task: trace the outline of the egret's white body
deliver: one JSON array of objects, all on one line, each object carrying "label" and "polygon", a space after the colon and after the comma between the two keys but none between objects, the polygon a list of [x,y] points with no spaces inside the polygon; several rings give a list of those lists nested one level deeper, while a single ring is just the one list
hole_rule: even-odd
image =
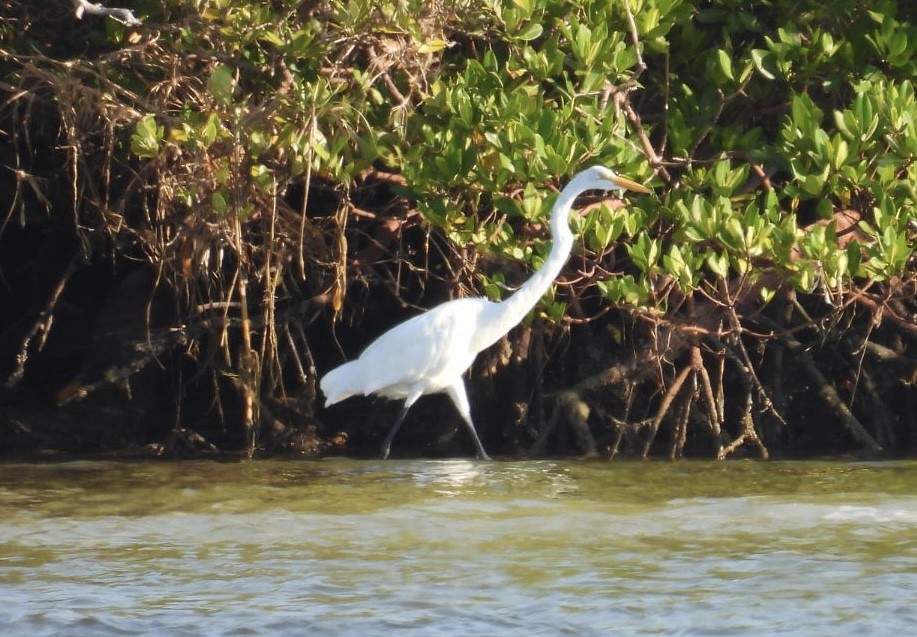
[{"label": "egret's white body", "polygon": [[497,341],[522,320],[548,289],[563,267],[573,247],[574,237],[568,222],[574,199],[585,190],[630,190],[649,192],[645,187],[616,175],[613,171],[598,165],[577,174],[559,194],[551,214],[552,248],[542,267],[509,298],[499,303],[480,298],[468,298],[449,301],[395,326],[372,342],[357,359],[333,369],[322,378],[320,385],[326,397],[326,405],[331,405],[352,396],[373,394],[404,401],[400,415],[383,444],[382,456],[387,458],[391,443],[409,408],[421,395],[445,392],[449,395],[466,424],[481,458],[488,458],[473,425],[462,375],[472,364],[477,354]]}]

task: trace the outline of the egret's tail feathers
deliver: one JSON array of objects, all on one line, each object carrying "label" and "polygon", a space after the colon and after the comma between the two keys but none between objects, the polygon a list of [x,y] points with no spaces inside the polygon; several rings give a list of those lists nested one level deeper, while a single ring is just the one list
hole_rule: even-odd
[{"label": "egret's tail feathers", "polygon": [[348,362],[328,372],[320,381],[320,387],[322,392],[325,396],[325,406],[329,406],[344,400],[349,397],[355,395],[360,392],[352,390],[348,385],[348,381],[351,375],[347,371]]},{"label": "egret's tail feathers", "polygon": [[344,400],[354,394],[337,394],[337,395],[326,397],[325,402],[326,407],[333,405]]},{"label": "egret's tail feathers", "polygon": [[357,395],[357,392],[340,392],[333,394],[326,394],[325,405],[327,407],[342,401],[352,396]]}]

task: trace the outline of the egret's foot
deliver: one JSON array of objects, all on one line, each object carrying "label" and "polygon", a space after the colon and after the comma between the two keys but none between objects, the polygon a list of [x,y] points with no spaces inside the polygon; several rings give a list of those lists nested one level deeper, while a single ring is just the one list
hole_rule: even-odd
[{"label": "egret's foot", "polygon": [[483,461],[488,461],[492,460],[490,456],[486,453],[482,445],[478,444],[475,455],[476,459]]}]

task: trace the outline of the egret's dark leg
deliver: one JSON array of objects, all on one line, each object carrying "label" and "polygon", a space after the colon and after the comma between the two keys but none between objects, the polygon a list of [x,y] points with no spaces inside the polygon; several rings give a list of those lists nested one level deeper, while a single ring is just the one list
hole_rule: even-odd
[{"label": "egret's dark leg", "polygon": [[390,452],[390,448],[393,440],[402,423],[405,418],[410,407],[410,404],[406,402],[402,408],[393,426],[384,441],[381,450],[380,455],[383,460],[388,458]]},{"label": "egret's dark leg", "polygon": [[458,381],[447,388],[446,391],[459,411],[476,447],[476,455],[479,459],[486,460],[490,460],[478,436],[473,423],[470,412],[470,406],[468,401],[464,383],[459,379]]}]

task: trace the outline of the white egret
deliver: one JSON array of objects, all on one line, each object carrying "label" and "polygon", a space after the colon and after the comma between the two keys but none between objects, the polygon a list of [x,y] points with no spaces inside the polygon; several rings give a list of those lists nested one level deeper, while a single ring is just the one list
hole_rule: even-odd
[{"label": "white egret", "polygon": [[462,375],[472,364],[477,354],[497,341],[521,321],[547,291],[567,260],[574,244],[574,236],[569,226],[569,216],[576,197],[588,190],[628,190],[648,194],[648,189],[601,166],[594,166],[577,174],[558,195],[550,220],[553,244],[548,256],[541,268],[509,298],[501,302],[493,302],[483,298],[464,298],[446,302],[395,326],[374,340],[357,359],[343,364],[327,373],[319,382],[328,406],[352,396],[375,394],[386,398],[403,400],[403,406],[381,449],[382,458],[388,458],[392,441],[410,408],[421,395],[445,392],[452,400],[471,434],[479,459],[489,459],[474,427]]}]

